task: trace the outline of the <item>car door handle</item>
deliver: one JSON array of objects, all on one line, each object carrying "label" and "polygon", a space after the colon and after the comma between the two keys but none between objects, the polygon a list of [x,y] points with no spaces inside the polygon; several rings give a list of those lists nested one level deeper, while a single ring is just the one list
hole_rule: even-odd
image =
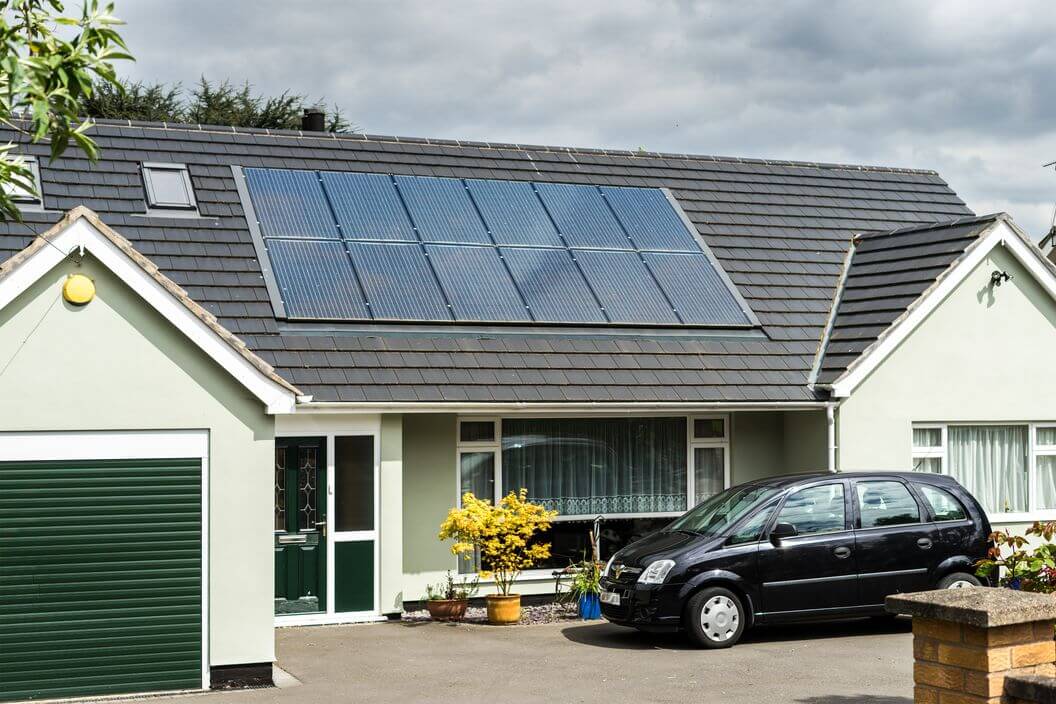
[{"label": "car door handle", "polygon": [[926,550],[931,548],[933,544],[932,540],[928,538],[921,538],[917,540],[917,544],[919,548]]},{"label": "car door handle", "polygon": [[833,554],[839,559],[845,559],[851,555],[851,549],[845,546],[841,546],[834,549]]}]

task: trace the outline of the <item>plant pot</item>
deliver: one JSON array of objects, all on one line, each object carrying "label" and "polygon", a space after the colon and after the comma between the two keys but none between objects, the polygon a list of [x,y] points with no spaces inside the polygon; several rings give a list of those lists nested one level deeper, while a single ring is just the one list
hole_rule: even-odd
[{"label": "plant pot", "polygon": [[436,621],[461,621],[465,614],[468,603],[468,600],[427,600],[427,608],[431,618]]},{"label": "plant pot", "polygon": [[585,594],[579,598],[579,612],[581,620],[596,620],[601,618],[600,597],[598,594]]},{"label": "plant pot", "polygon": [[490,595],[485,597],[487,609],[488,622],[495,625],[509,625],[518,623],[521,615],[520,594],[506,596],[500,595]]}]

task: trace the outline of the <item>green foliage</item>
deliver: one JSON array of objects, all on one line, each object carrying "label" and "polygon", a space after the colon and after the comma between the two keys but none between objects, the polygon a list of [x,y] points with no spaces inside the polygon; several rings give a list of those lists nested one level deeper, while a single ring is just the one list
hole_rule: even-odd
[{"label": "green foliage", "polygon": [[[1043,523],[1039,521],[1026,530],[1024,535],[1014,535],[998,531],[991,534],[990,539],[992,545],[987,557],[976,563],[976,575],[989,578],[996,573],[999,585],[1028,592],[1056,593],[1056,546],[1051,541],[1056,532],[1056,522]],[[1032,549],[1028,546],[1029,540],[1028,536],[1040,538],[1043,542]]]},{"label": "green foliage", "polygon": [[[62,0],[0,0],[0,122],[12,128],[34,143],[49,140],[52,160],[62,154],[73,141],[92,160],[98,159],[98,149],[87,133],[91,123],[83,120],[84,105],[99,85],[118,87],[113,61],[132,58],[115,27],[122,24],[113,14],[113,4],[99,6],[98,0],[85,0],[80,17],[66,16]],[[31,171],[17,153],[17,144],[9,143],[0,147],[0,217],[21,218],[11,195],[16,190],[36,192]]]},{"label": "green foliage", "polygon": [[456,580],[448,570],[444,581],[434,585],[427,585],[427,599],[431,601],[438,600],[467,600],[476,594],[479,588],[479,576],[475,576],[471,579],[467,578]]},{"label": "green foliage", "polygon": [[[592,560],[582,560],[581,562],[570,564],[558,577],[558,591],[560,599],[576,603],[580,598],[590,595],[597,595],[601,593],[601,575],[603,567],[599,563]],[[568,591],[560,591],[563,586]]]},{"label": "green foliage", "polygon": [[[86,114],[91,117],[199,124],[207,124],[276,129],[300,129],[303,106],[312,104],[305,95],[285,91],[277,96],[266,96],[255,93],[251,84],[247,82],[237,85],[227,80],[216,83],[203,76],[189,93],[179,84],[133,82],[121,80],[118,88],[107,89],[99,85],[91,100],[86,103]],[[354,127],[345,119],[338,107],[327,110],[327,131],[339,133],[353,131]]]}]

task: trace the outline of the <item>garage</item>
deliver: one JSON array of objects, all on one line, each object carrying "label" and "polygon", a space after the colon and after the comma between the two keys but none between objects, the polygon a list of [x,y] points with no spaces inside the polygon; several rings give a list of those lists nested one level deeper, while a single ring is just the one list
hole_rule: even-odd
[{"label": "garage", "polygon": [[206,680],[204,629],[205,532],[203,479],[207,468],[207,434],[173,433],[0,434],[0,637],[0,700],[11,700],[198,689]]}]

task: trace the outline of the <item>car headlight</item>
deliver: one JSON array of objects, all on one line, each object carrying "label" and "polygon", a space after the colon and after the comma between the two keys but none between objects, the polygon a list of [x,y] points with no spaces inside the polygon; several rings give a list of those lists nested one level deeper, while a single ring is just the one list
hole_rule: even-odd
[{"label": "car headlight", "polygon": [[652,562],[639,576],[638,583],[643,584],[662,584],[676,563],[672,560],[666,559]]},{"label": "car headlight", "polygon": [[608,577],[613,562],[615,558],[615,553],[608,561],[605,566],[601,576],[604,577]]}]

